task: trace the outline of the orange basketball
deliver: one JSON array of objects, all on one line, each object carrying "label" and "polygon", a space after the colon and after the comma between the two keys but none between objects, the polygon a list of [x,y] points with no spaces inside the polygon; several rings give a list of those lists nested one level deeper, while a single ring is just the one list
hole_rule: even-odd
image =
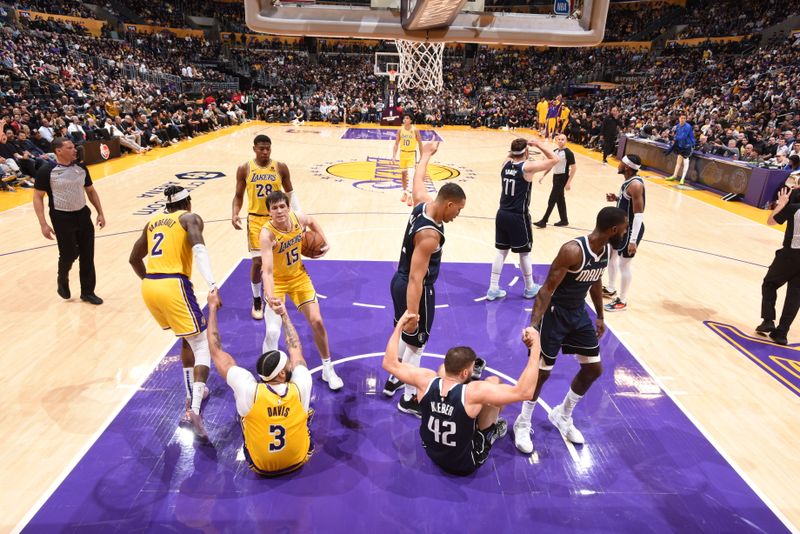
[{"label": "orange basketball", "polygon": [[305,257],[312,258],[316,258],[322,255],[322,251],[321,248],[325,245],[325,241],[320,234],[312,230],[306,230],[303,234],[301,249],[301,254]]}]

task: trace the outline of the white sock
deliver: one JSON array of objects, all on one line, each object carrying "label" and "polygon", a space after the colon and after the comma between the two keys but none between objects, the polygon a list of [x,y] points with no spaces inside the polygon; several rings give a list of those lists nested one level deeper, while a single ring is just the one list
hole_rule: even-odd
[{"label": "white sock", "polygon": [[520,415],[516,420],[530,424],[533,412],[536,405],[535,401],[526,400],[522,404],[522,409]]},{"label": "white sock", "polygon": [[[416,367],[419,367],[424,347],[415,347],[408,344],[402,360],[403,362]],[[406,384],[404,386],[404,400],[409,401],[417,392],[416,387]]]},{"label": "white sock", "polygon": [[620,257],[619,260],[621,276],[620,292],[619,297],[620,301],[627,304],[627,296],[632,280],[632,273],[631,262],[633,258]]},{"label": "white sock", "polygon": [[562,408],[563,414],[567,417],[571,417],[573,411],[578,402],[584,397],[573,392],[570,387],[567,393],[563,402],[562,403]]},{"label": "white sock", "polygon": [[619,254],[614,250],[612,250],[609,257],[608,266],[608,283],[606,286],[609,291],[613,293],[615,291],[616,285],[617,276],[619,269]]},{"label": "white sock", "polygon": [[532,261],[530,253],[520,253],[520,269],[523,275],[525,283],[525,288],[530,291],[534,286],[534,282],[532,276]]},{"label": "white sock", "polygon": [[329,357],[328,359],[324,359],[322,360],[323,372],[324,374],[328,374],[332,372],[333,370],[332,360]]},{"label": "white sock", "polygon": [[682,176],[682,180],[686,180],[685,179],[688,173],[689,167],[689,158],[685,158],[687,159],[684,159]]},{"label": "white sock", "polygon": [[183,383],[185,388],[186,398],[187,399],[191,400],[192,396],[192,389],[194,381],[193,375],[194,371],[193,367],[183,367]]},{"label": "white sock", "polygon": [[492,269],[490,279],[490,289],[495,290],[499,289],[499,281],[502,271],[504,263],[509,251],[507,250],[497,250],[495,258],[492,265]]},{"label": "white sock", "polygon": [[402,362],[403,361],[403,357],[408,347],[408,346],[405,341],[401,337],[398,344],[398,360]]},{"label": "white sock", "polygon": [[191,408],[196,414],[200,414],[200,409],[203,398],[204,391],[205,387],[205,383],[201,382],[195,381],[192,387],[193,393],[192,397]]},{"label": "white sock", "polygon": [[257,298],[261,297],[262,289],[262,284],[261,282],[257,283],[252,283],[251,281],[251,286],[253,297],[253,298]]}]

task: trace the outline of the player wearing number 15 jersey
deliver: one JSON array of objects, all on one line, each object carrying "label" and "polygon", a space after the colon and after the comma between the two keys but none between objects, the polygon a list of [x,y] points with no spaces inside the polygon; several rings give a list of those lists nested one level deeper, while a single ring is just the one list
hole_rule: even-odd
[{"label": "player wearing number 15 jersey", "polygon": [[271,159],[271,139],[265,135],[257,135],[254,140],[253,150],[256,157],[238,167],[236,177],[236,189],[232,204],[232,224],[237,230],[241,230],[241,220],[239,214],[242,208],[245,192],[247,196],[247,230],[248,248],[252,257],[251,270],[251,284],[253,299],[251,314],[254,320],[262,320],[264,312],[261,296],[261,263],[259,241],[260,231],[269,218],[269,211],[266,204],[266,198],[272,191],[283,191],[290,197],[293,210],[300,212],[299,202],[294,194],[288,167],[283,163]]},{"label": "player wearing number 15 jersey", "polygon": [[[136,274],[142,279],[141,292],[146,305],[153,317],[163,329],[170,329],[182,340],[181,357],[183,364],[183,382],[186,389],[187,409],[186,420],[192,423],[199,437],[207,438],[200,415],[201,403],[206,391],[205,384],[209,374],[210,355],[206,337],[203,333],[206,328],[206,322],[195,297],[190,277],[194,259],[211,292],[216,290],[208,254],[203,239],[203,222],[200,216],[191,212],[191,199],[189,192],[178,186],[170,186],[165,190],[166,213],[154,215],[148,222],[132,249],[129,261]],[[149,255],[147,264],[142,260]]]},{"label": "player wearing number 15 jersey", "polygon": [[[535,172],[548,171],[558,163],[558,158],[548,147],[536,140],[528,141],[522,137],[512,141],[509,155],[504,162],[501,172],[501,192],[500,205],[496,215],[496,232],[495,245],[497,252],[492,268],[489,287],[486,297],[489,302],[506,296],[506,291],[500,288],[499,282],[504,262],[510,250],[520,255],[520,268],[524,276],[525,286],[523,298],[535,298],[539,287],[534,283],[532,275],[532,261],[530,255],[532,248],[531,218],[529,209],[531,194],[531,184]],[[538,148],[544,155],[546,159],[542,161],[529,161],[529,145]]]},{"label": "player wearing number 15 jersey", "polygon": [[[330,358],[327,332],[323,323],[315,289],[302,260],[302,248],[303,232],[306,227],[320,236],[324,243],[320,256],[327,252],[328,246],[321,227],[314,218],[293,212],[289,207],[289,201],[285,193],[279,191],[268,194],[267,201],[272,218],[262,227],[260,239],[262,263],[263,267],[262,276],[265,297],[269,299],[276,298],[283,301],[287,295],[303,314],[311,327],[315,344],[320,354],[323,366],[322,378],[332,390],[339,390],[343,385],[342,380],[337,376]],[[263,353],[277,349],[281,325],[275,314],[268,310],[265,316],[266,333],[263,345]]]}]

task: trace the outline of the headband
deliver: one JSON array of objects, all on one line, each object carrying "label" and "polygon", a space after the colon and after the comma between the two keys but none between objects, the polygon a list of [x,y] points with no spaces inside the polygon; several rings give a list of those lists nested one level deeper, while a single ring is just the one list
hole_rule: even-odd
[{"label": "headband", "polygon": [[286,365],[288,358],[285,352],[279,350],[279,361],[277,365],[271,374],[266,376],[258,374],[264,382],[268,382],[272,380],[283,370]]},{"label": "headband", "polygon": [[172,195],[166,195],[167,203],[170,204],[178,202],[185,199],[189,197],[189,191],[184,189]]},{"label": "headband", "polygon": [[510,154],[513,155],[523,155],[528,148],[527,149],[527,145],[524,149],[517,151],[510,151]]},{"label": "headband", "polygon": [[641,165],[636,164],[630,160],[627,156],[622,157],[622,162],[628,167],[637,171],[641,168]]}]

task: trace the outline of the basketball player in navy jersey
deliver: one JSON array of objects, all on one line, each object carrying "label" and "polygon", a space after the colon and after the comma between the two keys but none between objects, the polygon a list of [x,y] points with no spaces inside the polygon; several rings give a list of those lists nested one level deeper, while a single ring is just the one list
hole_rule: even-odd
[{"label": "basketball player in navy jersey", "polygon": [[540,352],[539,335],[533,327],[523,330],[523,341],[529,349],[528,362],[514,385],[504,384],[495,376],[482,380],[472,380],[477,355],[470,347],[460,346],[449,349],[438,372],[399,362],[397,349],[403,328],[417,318],[406,312],[399,320],[387,345],[382,367],[407,384],[413,385],[424,393],[420,401],[421,423],[419,432],[426,452],[433,462],[446,471],[458,475],[469,475],[484,464],[495,441],[507,433],[507,423],[498,416],[503,406],[532,397],[536,386],[538,372],[536,355]]},{"label": "basketball player in navy jersey", "polygon": [[[609,260],[608,269],[608,286],[603,287],[603,296],[614,299],[605,305],[605,309],[610,312],[623,311],[627,309],[627,298],[632,279],[631,262],[637,251],[638,246],[644,234],[645,189],[643,179],[636,174],[641,167],[641,160],[638,155],[630,154],[624,156],[618,167],[618,174],[625,176],[619,195],[611,193],[607,195],[607,201],[617,201],[617,207],[626,212],[629,223],[626,239],[623,241]],[[615,287],[618,272],[620,280],[620,289],[618,297]]]},{"label": "basketball player in navy jersey", "polygon": [[[615,207],[605,207],[598,213],[595,229],[587,236],[578,237],[562,245],[539,292],[532,312],[531,325],[540,332],[541,352],[538,381],[532,400],[526,400],[513,428],[516,448],[527,455],[533,451],[531,417],[542,387],[549,377],[559,351],[565,354],[576,354],[581,367],[574,378],[563,402],[552,409],[548,418],[568,441],[578,444],[584,443],[583,435],[573,424],[572,413],[575,406],[602,373],[599,352],[599,339],[604,333],[602,294],[602,275],[610,256],[622,243],[628,226],[625,211]],[[590,295],[597,314],[596,325],[592,324],[585,306],[587,291]]]},{"label": "basketball player in navy jersey", "polygon": [[[533,282],[531,252],[532,246],[531,218],[529,209],[533,176],[536,172],[549,171],[559,162],[559,158],[548,147],[536,140],[528,141],[522,137],[512,141],[509,156],[504,162],[501,172],[501,190],[500,205],[496,215],[496,232],[495,245],[497,252],[492,268],[489,287],[486,297],[489,302],[506,296],[507,292],[498,286],[504,262],[510,250],[519,254],[521,270],[525,281],[524,298],[531,299],[535,297],[539,287]],[[529,145],[542,151],[546,159],[542,161],[529,161]]]},{"label": "basketball player in navy jersey", "polygon": [[[420,160],[416,167],[413,182],[412,194],[414,205],[405,230],[397,272],[393,276],[390,287],[393,302],[395,325],[407,310],[413,317],[404,328],[398,348],[398,356],[406,363],[418,367],[431,330],[435,308],[435,298],[434,283],[438,277],[444,241],[444,224],[453,221],[465,206],[466,197],[462,188],[454,183],[447,183],[439,191],[435,199],[428,193],[424,181],[429,160],[438,148],[438,142],[423,143]],[[403,397],[398,404],[398,410],[420,417],[416,388],[412,385],[406,385]],[[384,386],[384,394],[391,397],[400,387],[403,382],[390,375]]]}]

